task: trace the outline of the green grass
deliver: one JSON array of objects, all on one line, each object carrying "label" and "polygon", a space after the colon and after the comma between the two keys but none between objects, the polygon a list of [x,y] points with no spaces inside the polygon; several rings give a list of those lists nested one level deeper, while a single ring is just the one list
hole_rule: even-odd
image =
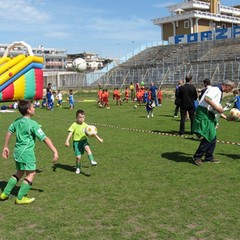
[{"label": "green grass", "polygon": [[[110,100],[110,110],[97,108],[95,103],[87,102],[77,102],[74,111],[67,109],[68,104],[64,102],[64,108],[51,111],[43,109],[36,109],[36,114],[33,119],[39,123],[58,149],[60,157],[55,170],[52,167],[52,152],[42,143],[37,142],[36,149],[38,171],[32,188],[29,192],[29,197],[35,197],[36,201],[32,204],[24,206],[19,206],[14,204],[18,187],[13,190],[14,197],[6,201],[0,203],[0,240],[19,239],[47,239],[51,240],[72,239],[174,239],[182,240],[207,239],[239,239],[239,214],[240,210],[239,199],[240,178],[239,145],[218,143],[215,153],[216,158],[222,159],[220,164],[204,164],[199,168],[191,162],[191,157],[200,143],[186,134],[186,138],[166,134],[175,134],[179,128],[179,119],[172,118],[174,106],[172,98],[164,98],[163,106],[154,109],[154,118],[147,119],[144,105],[133,110],[134,103],[125,103],[121,106],[117,106]],[[75,161],[72,147],[66,148],[64,144],[67,134],[67,129],[75,119],[75,113],[76,109],[84,109],[86,113],[86,122],[95,124],[98,128],[99,134],[104,140],[103,144],[99,143],[94,139],[89,139],[94,156],[98,163],[98,167],[90,167],[86,154],[83,157],[83,174],[76,175],[73,168]],[[218,134],[219,140],[239,143],[239,122],[228,122],[221,119]],[[0,159],[0,186],[2,190],[9,178],[15,171],[15,165],[11,155],[9,160]],[[2,144],[9,124],[20,115],[16,113],[0,113]],[[81,92],[75,99],[96,99],[96,93]],[[186,131],[190,132],[190,123],[186,121]],[[10,145],[12,152],[15,138],[13,138]]]}]

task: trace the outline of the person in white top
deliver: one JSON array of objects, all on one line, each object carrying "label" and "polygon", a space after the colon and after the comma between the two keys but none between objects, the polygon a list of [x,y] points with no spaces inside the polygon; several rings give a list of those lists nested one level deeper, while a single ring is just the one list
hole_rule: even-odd
[{"label": "person in white top", "polygon": [[217,141],[216,136],[216,129],[218,122],[218,117],[215,115],[220,115],[227,120],[227,117],[223,114],[224,110],[220,103],[221,103],[223,91],[224,92],[228,93],[232,91],[235,85],[234,81],[226,80],[221,85],[209,87],[205,92],[202,97],[197,108],[195,117],[193,125],[193,131],[201,140],[200,144],[198,148],[193,156],[193,160],[199,167],[202,163],[202,157],[205,155],[204,161],[206,161],[214,163],[218,163],[219,161],[215,159],[213,155],[216,145]]},{"label": "person in white top", "polygon": [[61,108],[62,106],[62,102],[63,96],[60,90],[58,90],[56,97],[56,98],[58,101],[57,106]]}]

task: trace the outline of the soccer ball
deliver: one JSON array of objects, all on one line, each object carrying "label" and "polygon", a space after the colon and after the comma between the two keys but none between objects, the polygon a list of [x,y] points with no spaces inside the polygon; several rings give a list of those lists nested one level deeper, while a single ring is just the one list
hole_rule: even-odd
[{"label": "soccer ball", "polygon": [[97,133],[97,128],[96,127],[92,125],[88,125],[85,129],[85,134],[88,136],[92,137],[96,135]]},{"label": "soccer ball", "polygon": [[240,111],[236,108],[232,108],[230,111],[230,115],[231,119],[235,120],[239,118],[240,116]]},{"label": "soccer ball", "polygon": [[73,60],[72,65],[74,69],[81,72],[86,70],[87,66],[87,64],[85,60],[81,58],[77,58]]},{"label": "soccer ball", "polygon": [[137,105],[134,105],[133,108],[136,109],[137,109]]}]

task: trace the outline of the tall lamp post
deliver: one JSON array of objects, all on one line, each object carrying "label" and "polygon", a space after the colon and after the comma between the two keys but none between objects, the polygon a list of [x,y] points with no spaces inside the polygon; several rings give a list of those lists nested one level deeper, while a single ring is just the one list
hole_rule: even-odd
[{"label": "tall lamp post", "polygon": [[132,56],[134,56],[134,47],[135,41],[132,41]]}]

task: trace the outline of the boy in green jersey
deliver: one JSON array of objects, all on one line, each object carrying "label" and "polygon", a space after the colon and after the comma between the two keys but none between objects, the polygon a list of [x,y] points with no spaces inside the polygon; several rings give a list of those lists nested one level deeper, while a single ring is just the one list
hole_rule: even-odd
[{"label": "boy in green jersey", "polygon": [[[69,147],[70,143],[69,142],[72,137],[73,139],[73,148],[75,153],[76,159],[76,174],[80,174],[80,165],[81,155],[83,155],[85,150],[87,152],[88,156],[88,158],[92,166],[96,166],[97,162],[95,161],[88,142],[87,137],[85,133],[85,129],[88,125],[84,122],[85,118],[85,112],[82,110],[78,110],[76,113],[76,121],[72,124],[68,130],[69,133],[65,142],[65,146]],[[104,141],[97,135],[93,136],[100,142],[102,143]]]},{"label": "boy in green jersey", "polygon": [[23,175],[26,174],[25,178],[21,184],[15,203],[18,204],[27,204],[33,202],[36,198],[29,198],[26,196],[31,187],[34,178],[36,174],[36,160],[34,151],[35,143],[36,138],[45,143],[52,151],[54,155],[53,162],[58,161],[58,152],[52,142],[45,134],[42,130],[38,123],[31,119],[35,112],[35,109],[33,105],[30,101],[20,100],[18,107],[19,111],[23,116],[14,121],[9,127],[8,131],[6,135],[2,155],[6,160],[9,156],[10,151],[8,146],[11,137],[13,133],[16,133],[16,141],[14,151],[14,157],[17,171],[10,179],[7,184],[0,196],[0,200],[7,200],[12,190]]}]

